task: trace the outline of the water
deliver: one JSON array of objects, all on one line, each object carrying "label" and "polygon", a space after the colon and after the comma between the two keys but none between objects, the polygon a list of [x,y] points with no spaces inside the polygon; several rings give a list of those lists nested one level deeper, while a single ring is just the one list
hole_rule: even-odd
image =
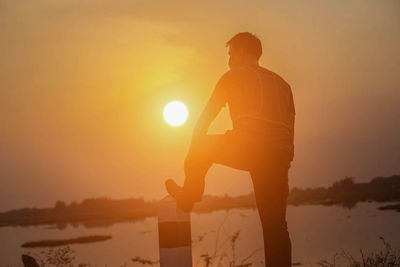
[{"label": "water", "polygon": [[[293,261],[302,263],[306,266],[316,266],[316,262],[323,259],[331,260],[335,254],[345,250],[358,256],[360,247],[366,252],[384,248],[379,237],[383,237],[395,248],[400,249],[400,213],[393,211],[380,211],[376,209],[379,205],[374,203],[362,203],[350,210],[334,206],[289,206],[287,212],[288,226],[292,242],[293,254]],[[69,226],[62,230],[47,226],[21,227],[0,227],[0,266],[22,266],[20,259],[21,254],[29,252],[33,254],[37,254],[46,248],[20,248],[21,244],[27,241],[70,238],[87,235],[112,235],[112,240],[96,243],[71,245],[76,257],[74,263],[89,263],[99,266],[141,266],[132,262],[131,258],[138,256],[148,259],[154,260],[158,259],[158,244],[157,219],[153,217],[136,222],[117,223],[106,227],[92,227],[88,228],[81,225]],[[251,259],[255,266],[263,266],[263,259],[261,227],[257,213],[253,210],[232,210],[230,211],[219,211],[203,214],[192,214],[192,239],[197,240],[200,235],[206,234],[202,242],[195,242],[193,246],[194,264],[198,263],[201,254],[207,253],[213,255],[216,245],[221,248],[216,253],[226,252],[229,259],[232,255],[229,238],[240,229],[240,235],[235,247],[235,255],[239,261],[256,250]]]}]

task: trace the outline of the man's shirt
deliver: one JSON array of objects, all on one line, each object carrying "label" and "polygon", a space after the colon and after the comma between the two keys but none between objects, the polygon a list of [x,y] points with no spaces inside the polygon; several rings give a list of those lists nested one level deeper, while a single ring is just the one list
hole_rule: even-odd
[{"label": "man's shirt", "polygon": [[294,131],[294,124],[295,110],[292,92],[288,83],[283,80],[280,76],[262,67],[254,65],[250,65],[230,70],[223,75],[218,82],[212,95],[211,100],[221,107],[228,104],[231,118],[233,122],[233,129],[239,131],[254,131],[274,135],[286,135],[293,143]]}]

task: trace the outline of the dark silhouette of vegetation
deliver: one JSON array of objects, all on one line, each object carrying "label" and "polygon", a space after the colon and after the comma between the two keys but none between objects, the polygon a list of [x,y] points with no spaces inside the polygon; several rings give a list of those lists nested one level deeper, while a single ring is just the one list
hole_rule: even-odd
[{"label": "dark silhouette of vegetation", "polygon": [[27,242],[21,245],[21,247],[27,248],[40,247],[48,247],[63,246],[71,244],[88,243],[98,242],[105,241],[112,238],[111,236],[107,235],[103,235],[99,236],[87,236],[69,239],[51,240],[45,240],[39,241]]},{"label": "dark silhouette of vegetation", "polygon": [[108,222],[131,221],[141,220],[149,216],[154,216],[156,213],[156,201],[145,201],[141,198],[134,198],[118,200],[114,200],[107,198],[98,198],[96,199],[86,199],[79,203],[73,202],[68,205],[61,201],[57,201],[53,208],[27,208],[15,210],[11,210],[0,214],[0,226],[17,225],[56,224],[59,229],[64,229],[70,222],[74,227],[81,223],[88,227],[108,225]]},{"label": "dark silhouette of vegetation", "polygon": [[392,249],[391,245],[384,240],[384,238],[380,237],[384,245],[384,249],[377,252],[374,252],[367,255],[360,248],[360,259],[356,259],[353,255],[345,251],[340,254],[335,255],[332,262],[325,261],[321,261],[317,264],[322,267],[329,267],[344,266],[339,264],[339,260],[342,258],[346,262],[345,266],[350,267],[400,267],[400,251],[396,251]]},{"label": "dark silhouette of vegetation", "polygon": [[347,177],[342,180],[333,183],[331,187],[326,188],[322,187],[318,188],[309,188],[305,189],[293,188],[290,193],[288,203],[293,205],[308,204],[340,205],[344,207],[353,208],[357,202],[368,201],[382,202],[395,201],[400,201],[400,175],[394,175],[390,177],[377,177],[366,183],[355,183],[353,177]]},{"label": "dark silhouette of vegetation", "polygon": [[159,263],[159,260],[157,260],[153,261],[148,259],[144,259],[138,256],[137,256],[133,258],[132,257],[132,262],[137,263],[144,265],[154,265]]},{"label": "dark silhouette of vegetation", "polygon": [[[192,247],[201,247],[203,252],[197,260],[195,266],[216,267],[228,266],[233,267],[243,267],[252,266],[256,263],[251,259],[258,253],[263,251],[263,247],[254,250],[245,257],[239,258],[236,254],[237,243],[240,239],[241,230],[236,231],[227,236],[226,238],[221,240],[221,232],[223,232],[224,225],[230,216],[235,213],[229,212],[216,230],[203,233],[199,235],[196,239],[192,240]],[[215,236],[213,238],[215,243],[214,248],[211,252],[207,246],[203,245],[206,238],[211,236]],[[260,263],[264,266],[264,261]],[[238,215],[241,216],[240,212]]]},{"label": "dark silhouette of vegetation", "polygon": [[53,248],[31,255],[30,256],[35,259],[39,266],[44,267],[50,266],[65,267],[70,267],[74,266],[73,262],[75,258],[75,251],[73,250],[68,246],[60,248],[55,249],[51,249]]},{"label": "dark silhouette of vegetation", "polygon": [[24,267],[40,267],[36,260],[32,257],[33,256],[23,254],[21,257]]},{"label": "dark silhouette of vegetation", "polygon": [[[157,200],[146,201],[141,198],[133,198],[118,200],[113,200],[108,198],[85,199],[81,203],[73,202],[68,205],[61,201],[57,201],[53,208],[27,208],[0,213],[0,226],[19,225],[56,224],[57,228],[62,229],[66,228],[68,224],[75,226],[82,224],[86,227],[94,227],[110,225],[117,222],[142,220],[147,217],[156,215],[157,209]],[[351,208],[355,206],[357,202],[366,201],[384,202],[395,201],[400,201],[400,175],[395,175],[388,177],[377,177],[366,183],[355,183],[353,177],[346,177],[343,179],[335,182],[329,187],[308,188],[304,189],[298,188],[293,188],[289,194],[288,205],[320,204],[325,205],[339,205],[344,207]],[[254,194],[250,194],[233,197],[227,195],[223,196],[204,196],[202,201],[196,204],[193,211],[197,213],[204,213],[216,210],[243,209],[256,208]],[[400,211],[400,203],[381,207],[382,210],[391,209]]]},{"label": "dark silhouette of vegetation", "polygon": [[[236,250],[240,236],[240,230],[233,232],[221,241],[220,238],[220,231],[230,214],[228,214],[217,230],[201,234],[196,239],[192,241],[193,247],[197,246],[201,246],[203,250],[198,259],[195,259],[195,266],[208,267],[220,267],[224,266],[237,267],[243,267],[258,266],[257,264],[265,265],[263,261],[257,262],[252,259],[255,254],[262,251],[263,248],[256,249],[245,257],[239,258],[236,255]],[[366,254],[361,248],[359,257],[357,258],[353,255],[345,251],[334,255],[332,261],[322,260],[316,263],[320,267],[337,267],[341,266],[346,267],[400,267],[400,251],[393,249],[381,236],[380,238],[385,248]],[[31,255],[39,266],[74,267],[72,266],[85,267],[89,267],[96,266],[89,263],[83,263],[75,264],[75,251],[68,246],[60,248],[54,249],[53,248]],[[152,260],[143,258],[139,256],[132,257],[130,261],[141,266],[146,265],[153,266],[159,264],[159,260]],[[214,236],[216,246],[213,251],[209,251],[207,247],[202,244],[208,236],[214,234]],[[294,262],[292,266],[302,266],[303,264],[299,262]],[[119,266],[126,266],[126,264],[122,264]]]},{"label": "dark silhouette of vegetation", "polygon": [[400,212],[400,203],[396,203],[398,204],[387,205],[379,207],[380,210],[395,210],[399,212]]}]

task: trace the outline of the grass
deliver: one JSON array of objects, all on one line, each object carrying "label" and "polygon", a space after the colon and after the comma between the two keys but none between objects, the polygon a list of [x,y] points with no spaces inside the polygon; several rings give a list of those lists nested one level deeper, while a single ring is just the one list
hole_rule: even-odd
[{"label": "grass", "polygon": [[[237,250],[241,236],[241,231],[237,230],[222,238],[221,233],[224,229],[224,225],[228,218],[233,213],[228,213],[225,218],[216,230],[203,233],[197,236],[192,242],[192,247],[201,251],[200,255],[194,259],[193,266],[198,267],[247,267],[264,266],[264,262],[259,260],[255,260],[255,256],[263,251],[262,247],[256,249],[244,256],[239,256]],[[317,266],[324,267],[400,267],[400,251],[392,248],[390,244],[381,237],[383,248],[367,254],[360,248],[360,254],[355,256],[345,251],[334,255],[332,261],[323,260],[316,263]],[[38,254],[32,256],[37,259],[40,266],[46,267],[50,266],[63,267],[70,267],[74,266],[83,267],[87,267],[96,266],[89,263],[83,263],[75,264],[75,252],[67,246],[55,249],[51,248]],[[137,266],[159,266],[159,260],[147,259],[140,256],[136,256],[126,261]],[[214,246],[206,245],[205,241],[210,238],[214,242]],[[294,262],[292,266],[304,266],[299,262]],[[125,263],[119,266],[127,266]]]},{"label": "grass", "polygon": [[[352,255],[345,251],[341,251],[343,252],[335,255],[332,262],[321,261],[317,264],[322,267],[337,267],[341,266],[352,267],[396,267],[400,266],[400,251],[393,250],[390,244],[385,241],[381,236],[380,238],[383,243],[384,249],[379,250],[379,251],[366,254],[360,248],[360,256],[358,260]],[[343,260],[345,265],[340,264]]]},{"label": "grass", "polygon": [[[331,263],[325,260],[317,262],[317,266],[324,267],[400,267],[400,251],[393,249],[390,244],[386,242],[383,238],[380,238],[383,244],[383,249],[367,254],[361,249],[358,259],[344,250],[339,254],[335,254]],[[240,238],[240,231],[237,231],[226,240],[230,251],[217,249],[211,252],[206,252],[200,255],[200,258],[195,262],[194,266],[209,267],[246,267],[255,266],[256,263],[250,260],[258,250],[252,252],[247,257],[239,258],[236,255],[236,250],[237,242]],[[53,248],[43,251],[38,254],[33,255],[41,267],[71,267],[75,266],[80,267],[94,267],[94,265],[87,263],[74,264],[75,258],[75,251],[66,246],[61,248],[53,249]],[[140,266],[153,266],[159,264],[159,260],[152,260],[146,259],[136,256],[129,261]],[[204,239],[205,235],[198,236],[201,243]],[[302,266],[302,263],[293,263],[293,266]],[[128,266],[125,264],[120,264],[121,267]]]}]

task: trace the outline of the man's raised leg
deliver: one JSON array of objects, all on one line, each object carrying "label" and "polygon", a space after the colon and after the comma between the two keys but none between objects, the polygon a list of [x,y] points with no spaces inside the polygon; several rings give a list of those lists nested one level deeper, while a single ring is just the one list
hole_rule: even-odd
[{"label": "man's raised leg", "polygon": [[166,181],[166,187],[169,194],[175,198],[178,204],[183,210],[188,211],[192,209],[194,203],[201,200],[204,192],[205,184],[205,177],[213,161],[210,156],[214,151],[219,139],[217,136],[209,135],[210,136],[205,136],[203,140],[194,146],[191,147],[184,163],[185,180],[183,187],[177,185],[171,178]]}]

